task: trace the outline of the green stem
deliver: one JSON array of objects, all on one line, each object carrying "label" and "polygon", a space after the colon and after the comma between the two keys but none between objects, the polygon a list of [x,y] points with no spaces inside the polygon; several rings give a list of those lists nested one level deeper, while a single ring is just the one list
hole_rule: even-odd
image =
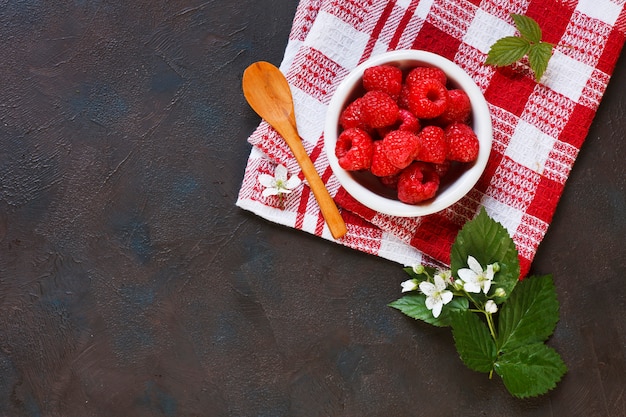
[{"label": "green stem", "polygon": [[497,342],[497,338],[494,326],[492,314],[488,313],[485,311],[483,311],[486,317],[490,333],[495,342]]}]

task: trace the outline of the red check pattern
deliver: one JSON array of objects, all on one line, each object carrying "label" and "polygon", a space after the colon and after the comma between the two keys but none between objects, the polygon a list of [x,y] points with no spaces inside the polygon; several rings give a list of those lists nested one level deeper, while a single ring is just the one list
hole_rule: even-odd
[{"label": "red check pattern", "polygon": [[[601,100],[624,43],[626,24],[625,0],[390,0],[300,0],[281,67],[292,87],[300,133],[315,166],[341,209],[349,231],[338,243],[408,265],[420,262],[436,265],[448,265],[451,243],[464,223],[475,216],[481,207],[507,228],[518,248],[523,276],[527,274],[538,247],[546,233],[567,179]],[[397,218],[372,211],[352,199],[338,183],[329,166],[323,147],[323,131],[325,111],[335,89],[352,68],[372,56],[391,49],[420,49],[436,53],[456,62],[475,80],[488,101],[494,126],[494,139],[492,153],[485,172],[473,190],[448,210],[420,218]],[[246,169],[237,205],[271,221],[333,240],[306,184],[285,197],[283,208],[275,197],[263,197],[258,178],[260,173],[273,173],[276,164],[285,164],[292,174],[299,174],[299,169],[287,146],[272,128],[263,121],[248,140],[253,146]],[[542,27],[544,40],[556,45],[546,73],[538,83],[526,62],[499,69],[483,65],[489,48],[500,37],[516,34],[510,13],[524,14],[535,19]]]}]

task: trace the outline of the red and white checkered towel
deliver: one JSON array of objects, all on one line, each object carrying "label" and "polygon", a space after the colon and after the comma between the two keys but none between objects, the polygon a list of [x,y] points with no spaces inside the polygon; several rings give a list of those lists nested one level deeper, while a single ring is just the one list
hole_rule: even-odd
[{"label": "red and white checkered towel", "polygon": [[[306,148],[318,171],[341,210],[349,231],[338,243],[407,265],[419,262],[440,265],[448,265],[451,245],[460,227],[483,207],[509,231],[518,248],[523,276],[528,272],[536,251],[546,232],[567,179],[605,90],[625,40],[626,14],[622,0],[300,0],[281,67],[292,87],[299,131]],[[486,171],[470,194],[445,211],[420,218],[398,218],[371,211],[353,200],[338,183],[329,166],[323,147],[323,128],[327,106],[335,89],[352,68],[372,56],[394,49],[421,49],[439,54],[455,62],[473,78],[487,99],[494,125],[493,149]],[[272,173],[278,163],[285,164],[291,173],[298,174],[299,168],[288,147],[272,128],[263,121],[248,140],[253,145],[236,205],[271,221],[333,240],[309,188],[304,185],[287,196],[281,209],[276,197],[263,197],[258,178],[260,173]],[[488,50],[497,39],[517,33],[509,13],[523,14],[535,19],[543,30],[543,40],[558,45],[539,84],[525,62],[499,69],[484,64]]]}]

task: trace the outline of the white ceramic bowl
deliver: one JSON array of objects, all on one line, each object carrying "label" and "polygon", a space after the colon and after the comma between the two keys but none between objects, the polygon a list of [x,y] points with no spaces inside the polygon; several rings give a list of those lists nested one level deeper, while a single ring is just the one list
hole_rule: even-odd
[{"label": "white ceramic bowl", "polygon": [[[487,103],[481,91],[468,74],[453,62],[441,56],[429,52],[417,50],[397,50],[375,56],[359,65],[349,73],[338,87],[329,104],[324,131],[325,149],[331,167],[338,180],[348,193],[363,205],[379,212],[391,215],[406,217],[422,216],[438,212],[452,205],[468,193],[476,183],[485,169],[492,145],[492,124]],[[470,123],[479,140],[479,154],[477,160],[470,164],[466,164],[459,172],[446,175],[446,178],[453,177],[448,181],[443,181],[435,197],[423,203],[412,205],[401,202],[394,195],[393,191],[378,183],[376,178],[360,172],[350,172],[341,168],[335,155],[335,144],[340,133],[339,118],[344,108],[362,92],[361,81],[364,70],[369,67],[384,64],[392,64],[404,69],[420,66],[438,67],[444,71],[448,78],[448,85],[464,90],[470,99],[472,112]]]}]

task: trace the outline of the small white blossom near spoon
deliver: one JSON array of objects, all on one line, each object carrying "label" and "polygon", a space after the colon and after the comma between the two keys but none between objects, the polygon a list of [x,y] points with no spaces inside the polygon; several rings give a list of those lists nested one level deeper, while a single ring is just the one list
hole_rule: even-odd
[{"label": "small white blossom near spoon", "polygon": [[288,177],[288,170],[284,165],[280,164],[275,167],[274,177],[268,174],[260,174],[258,178],[259,183],[265,187],[266,187],[261,194],[265,197],[272,196],[278,196],[282,207],[283,201],[283,195],[290,193],[302,183],[301,179],[295,175]]}]

